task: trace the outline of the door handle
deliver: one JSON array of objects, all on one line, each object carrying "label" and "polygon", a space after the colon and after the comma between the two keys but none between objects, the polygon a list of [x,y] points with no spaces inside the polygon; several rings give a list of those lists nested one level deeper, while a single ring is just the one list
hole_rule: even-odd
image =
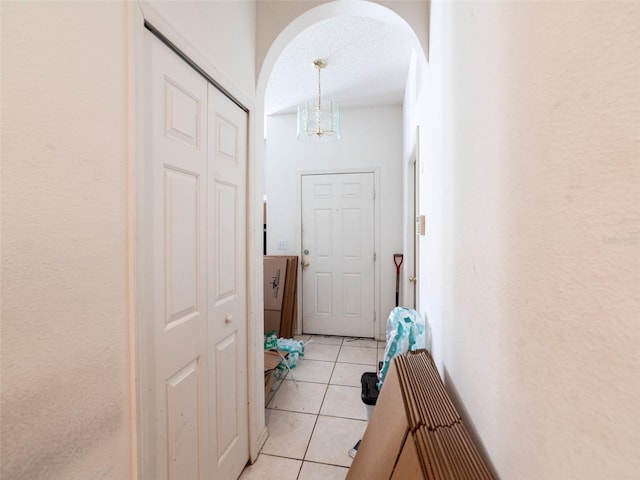
[{"label": "door handle", "polygon": [[233,319],[232,315],[228,314],[230,315],[226,315],[224,318],[225,323],[227,324],[231,323],[232,319]]},{"label": "door handle", "polygon": [[418,282],[417,281],[417,277],[412,275],[408,277],[409,282],[414,283]]},{"label": "door handle", "polygon": [[301,264],[301,265],[303,269],[309,266],[311,264],[307,261],[303,260]]}]

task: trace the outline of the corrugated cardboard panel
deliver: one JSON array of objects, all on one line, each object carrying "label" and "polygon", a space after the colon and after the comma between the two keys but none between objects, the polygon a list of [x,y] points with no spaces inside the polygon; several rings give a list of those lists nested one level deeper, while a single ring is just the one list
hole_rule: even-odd
[{"label": "corrugated cardboard panel", "polygon": [[400,386],[396,363],[393,361],[379,396],[371,419],[368,425],[357,453],[347,475],[347,480],[389,480],[409,430],[405,407],[405,403]]},{"label": "corrugated cardboard panel", "polygon": [[399,356],[394,359],[400,380],[400,385],[405,399],[406,411],[410,431],[414,431],[421,423],[422,417],[420,413],[420,407],[419,400],[416,396],[415,388],[412,388],[410,366],[406,356]]},{"label": "corrugated cardboard panel", "polygon": [[278,354],[278,351],[264,351],[264,372],[275,369],[279,365],[284,355],[285,357],[289,353],[281,351]]},{"label": "corrugated cardboard panel", "polygon": [[269,333],[275,331],[277,336],[280,337],[281,311],[277,310],[264,310],[264,332]]},{"label": "corrugated cardboard panel", "polygon": [[286,257],[270,256],[264,256],[264,310],[282,310],[282,304],[284,296],[284,287],[286,272],[287,261]]},{"label": "corrugated cardboard panel", "polygon": [[398,460],[398,462],[392,474],[391,480],[422,480],[426,478],[423,472],[418,456],[418,454],[414,440],[413,435],[408,435],[405,442]]},{"label": "corrugated cardboard panel", "polygon": [[[461,418],[446,391],[435,366],[432,362],[427,352],[419,354],[408,355],[405,360],[409,393],[416,405],[416,413],[419,417],[415,425],[425,425],[431,430],[452,425],[461,422]],[[411,430],[415,430],[413,421]]]},{"label": "corrugated cardboard panel", "polygon": [[389,480],[421,479],[492,480],[492,476],[471,439],[444,387],[432,359],[426,351],[415,355],[397,357],[393,360],[373,414],[347,476],[347,480]]},{"label": "corrugated cardboard panel", "polygon": [[286,275],[284,286],[284,297],[282,305],[282,315],[280,328],[281,332],[280,336],[284,338],[292,338],[294,333],[296,310],[297,284],[298,256],[288,256],[283,258],[287,258]]},{"label": "corrugated cardboard panel", "polygon": [[265,399],[269,395],[272,390],[273,385],[274,381],[273,374],[273,370],[269,370],[264,373],[265,395]]}]

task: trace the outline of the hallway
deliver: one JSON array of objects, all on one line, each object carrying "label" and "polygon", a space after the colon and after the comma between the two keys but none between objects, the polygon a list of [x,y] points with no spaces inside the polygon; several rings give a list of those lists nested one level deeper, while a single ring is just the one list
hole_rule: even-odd
[{"label": "hallway", "polygon": [[[247,344],[248,452],[236,465],[261,457],[242,478],[261,478],[260,467],[279,479],[344,476],[357,427],[334,452],[319,448],[324,426],[336,422],[364,427],[363,412],[343,409],[358,404],[359,371],[374,369],[378,344],[359,347],[345,339],[314,339],[305,358],[266,406],[262,394],[264,194],[271,208],[269,253],[301,256],[298,196],[300,175],[338,170],[378,171],[379,237],[375,336],[382,339],[384,315],[394,300],[396,272],[391,255],[419,248],[414,300],[431,327],[433,358],[457,406],[473,424],[478,441],[499,478],[525,480],[579,478],[640,479],[640,322],[640,2],[288,1],[132,2],[0,2],[2,61],[2,239],[0,478],[142,480],[232,478],[211,474],[210,422],[162,431],[150,419],[171,388],[184,412],[196,412],[193,399],[213,395],[203,368],[214,354],[179,362],[191,376],[157,376],[146,343],[171,322],[167,304],[154,295],[168,285],[150,260],[165,258],[168,248],[147,249],[140,241],[144,234],[167,239],[151,226],[172,211],[168,203],[147,211],[142,201],[160,190],[144,188],[150,158],[144,106],[150,101],[142,81],[150,66],[144,51],[145,24],[153,26],[198,65],[199,69],[249,109],[246,212],[246,314],[222,317],[247,325]],[[295,140],[295,111],[266,114],[266,91],[280,53],[297,34],[335,18],[347,25],[347,35],[331,32],[318,47],[339,43],[323,76],[323,94],[343,105],[342,138],[338,144],[313,146]],[[411,64],[401,99],[391,103],[383,93],[388,77],[365,78],[376,101],[367,108],[346,108],[362,92],[332,89],[331,82],[350,78],[339,66],[352,53],[361,54],[351,37],[353,17],[380,20],[411,31],[418,56]],[[179,113],[198,106],[197,123],[181,117],[175,126],[187,131],[210,120],[203,104],[178,91]],[[206,175],[176,184],[185,204],[202,213],[206,203],[194,204],[189,188],[203,193]],[[161,435],[173,435],[183,456],[173,476],[167,473],[170,455]],[[285,70],[285,81],[315,96],[315,78],[303,81]],[[393,42],[375,30],[384,50],[356,58],[375,65]],[[414,236],[410,228],[424,215],[424,235]],[[304,400],[284,402],[286,389],[297,391]],[[295,70],[326,54],[314,51]],[[209,151],[204,135],[190,143]],[[407,292],[409,271],[404,270],[400,291]],[[368,359],[347,358],[357,347]],[[180,216],[191,228],[205,224]],[[189,379],[182,390],[173,389],[177,380]],[[414,203],[406,187],[417,183]],[[210,308],[202,294],[200,313]],[[339,372],[351,370],[342,385]],[[288,478],[280,464],[292,467]]]},{"label": "hallway", "polygon": [[271,478],[275,475],[281,480],[344,480],[351,462],[348,452],[360,438],[366,426],[366,408],[361,400],[360,375],[367,371],[375,371],[377,362],[384,356],[384,343],[373,340],[313,335],[302,335],[294,338],[305,342],[305,355],[288,376],[277,385],[267,399],[266,420],[269,436],[256,463],[247,467],[240,478],[244,480]]}]

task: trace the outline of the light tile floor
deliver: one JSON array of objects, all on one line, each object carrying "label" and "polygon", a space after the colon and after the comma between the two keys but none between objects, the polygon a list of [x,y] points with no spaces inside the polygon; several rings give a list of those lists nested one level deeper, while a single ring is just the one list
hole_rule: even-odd
[{"label": "light tile floor", "polygon": [[305,335],[295,337],[306,342],[304,357],[284,380],[277,387],[266,407],[266,420],[269,436],[255,464],[246,467],[239,480],[273,479],[284,480],[344,480],[352,460],[347,453],[361,437],[366,427],[366,408],[360,397],[361,391],[360,378],[362,373],[376,371],[377,362],[382,360],[384,353],[384,343],[373,340],[328,336]]}]

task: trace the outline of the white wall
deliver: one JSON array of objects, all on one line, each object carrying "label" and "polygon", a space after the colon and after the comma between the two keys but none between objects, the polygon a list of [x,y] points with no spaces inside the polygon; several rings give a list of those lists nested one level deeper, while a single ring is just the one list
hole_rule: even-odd
[{"label": "white wall", "polygon": [[[404,153],[404,171],[405,189],[412,177],[408,170],[414,167],[408,162],[416,158],[420,192],[418,215],[425,215],[425,235],[417,237],[419,253],[417,291],[419,311],[428,324],[431,336],[431,354],[442,375],[443,369],[443,354],[445,347],[442,338],[444,325],[450,317],[445,305],[450,285],[448,278],[449,272],[447,263],[450,257],[450,238],[446,238],[451,216],[449,196],[451,187],[447,173],[447,163],[444,159],[443,141],[449,131],[443,123],[443,81],[434,74],[439,66],[432,60],[430,64],[415,54],[411,60],[404,101],[403,116],[406,127],[403,133]],[[441,49],[434,54],[436,62],[440,59]],[[406,209],[410,208],[411,199],[405,198]],[[407,238],[410,233],[411,226],[407,225]],[[420,136],[418,139],[416,126],[420,128]],[[407,223],[411,220],[407,215]]]},{"label": "white wall", "polygon": [[[128,184],[135,137],[128,117],[134,98],[128,62],[135,57],[133,32],[129,23],[140,6],[137,2],[0,2],[2,23],[2,403],[1,417],[2,478],[123,479],[132,477],[135,451],[133,405],[135,394],[131,380],[130,348],[135,344],[133,320],[129,316],[129,207]],[[177,2],[144,9],[157,17],[158,10],[179,35],[178,40],[229,90],[250,106],[254,102],[255,66],[255,2]],[[264,410],[261,404],[252,429],[253,440],[264,431]],[[263,392],[259,375],[253,391]]]},{"label": "white wall", "polygon": [[[261,0],[257,2],[256,51],[256,71],[259,73],[263,66],[267,54],[277,38],[287,27],[306,12],[324,3],[326,7],[325,13],[331,11],[336,15],[345,15],[349,14],[358,15],[380,15],[380,10],[370,8],[372,4],[378,4],[385,7],[394,12],[410,26],[425,51],[428,49],[429,35],[429,0],[375,1],[359,1],[341,2],[321,0]],[[385,16],[385,21],[397,21],[390,16]]]},{"label": "white wall", "polygon": [[[198,62],[213,78],[251,108],[255,97],[256,7],[255,1],[241,0],[193,1],[189,0],[179,1],[150,0],[142,3],[146,12],[158,14],[176,30],[182,38],[192,46]],[[153,16],[149,15],[148,19],[153,23]],[[176,44],[180,39],[171,38]]]},{"label": "white wall", "polygon": [[[380,206],[381,240],[378,255],[381,271],[381,283],[376,287],[380,293],[380,309],[378,313],[379,334],[383,338],[386,318],[395,304],[395,270],[392,257],[393,253],[402,251],[402,107],[382,107],[376,108],[343,110],[342,124],[343,136],[339,142],[320,145],[303,144],[296,139],[296,115],[276,115],[267,118],[267,148],[266,169],[268,234],[267,251],[273,255],[300,255],[299,184],[300,172],[326,171],[368,170],[377,169],[379,176],[377,199]],[[288,250],[277,250],[278,240],[287,240]]]},{"label": "white wall", "polygon": [[129,478],[131,465],[129,369],[128,365],[127,224],[127,5],[114,2],[88,3],[2,2],[2,430],[2,478],[49,479]]},{"label": "white wall", "polygon": [[427,215],[427,236],[422,239],[423,304],[437,332],[434,347],[450,392],[457,398],[501,479],[580,478],[636,479],[640,473],[640,358],[639,354],[640,262],[640,4],[631,2],[438,2],[433,4],[430,63],[424,74],[413,117],[421,125],[424,168],[422,206]]}]

